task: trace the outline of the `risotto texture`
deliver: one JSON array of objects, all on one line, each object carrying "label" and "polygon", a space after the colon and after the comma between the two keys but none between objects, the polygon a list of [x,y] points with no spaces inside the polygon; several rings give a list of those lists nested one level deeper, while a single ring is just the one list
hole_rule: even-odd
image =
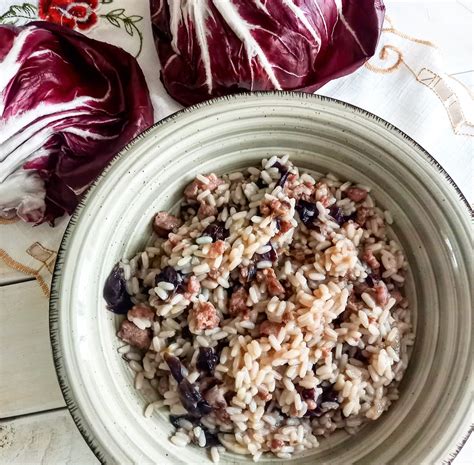
[{"label": "risotto texture", "polygon": [[178,447],[192,443],[210,449],[210,457],[215,463],[224,449],[241,454],[250,454],[256,462],[264,452],[286,460],[301,451],[317,447],[321,438],[342,427],[352,434],[366,421],[378,419],[398,397],[397,387],[408,364],[408,347],[414,343],[408,302],[403,293],[407,266],[402,249],[386,228],[393,222],[390,213],[377,207],[368,187],[341,180],[330,174],[319,178],[301,171],[284,156],[261,160],[261,165],[224,175],[200,174],[186,187],[179,213],[157,212],[153,222],[153,234],[147,247],[130,260],[123,259],[109,276],[104,294],[110,309],[127,314],[117,334],[125,343],[119,350],[135,373],[135,388],[150,391],[156,400],[143,408],[146,417],[166,408],[174,430],[169,440]]}]

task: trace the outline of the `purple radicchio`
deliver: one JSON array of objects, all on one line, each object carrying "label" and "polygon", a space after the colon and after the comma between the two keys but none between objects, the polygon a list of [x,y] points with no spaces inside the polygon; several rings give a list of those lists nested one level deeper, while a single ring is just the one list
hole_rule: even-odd
[{"label": "purple radicchio", "polygon": [[216,96],[245,91],[294,90],[313,92],[330,80],[351,73],[373,55],[379,36],[385,10],[382,0],[282,0],[260,1],[236,0],[151,0],[151,13],[155,40],[162,68],[161,77],[165,87],[171,96],[184,105],[194,104]]},{"label": "purple radicchio", "polygon": [[118,264],[116,264],[106,279],[103,291],[103,296],[107,304],[107,308],[115,313],[124,314],[133,306],[130,296],[127,292],[123,270]]},{"label": "purple radicchio", "polygon": [[144,76],[135,58],[120,48],[92,39],[63,27],[46,22],[32,22],[23,27],[0,26],[0,217],[10,217],[17,215],[24,220],[37,223],[52,221],[66,212],[70,214],[78,203],[78,198],[114,156],[134,137],[153,123],[153,110]]}]

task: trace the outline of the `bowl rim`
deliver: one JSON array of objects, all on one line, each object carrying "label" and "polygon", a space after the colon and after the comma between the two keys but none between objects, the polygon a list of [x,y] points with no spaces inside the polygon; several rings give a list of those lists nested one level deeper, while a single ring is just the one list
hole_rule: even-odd
[{"label": "bowl rim", "polygon": [[[157,128],[175,120],[186,114],[217,103],[225,101],[252,99],[257,101],[261,98],[278,98],[283,97],[297,101],[304,98],[319,103],[329,102],[353,111],[366,119],[373,120],[388,131],[402,137],[435,169],[440,173],[455,192],[457,199],[473,220],[474,212],[462,191],[440,163],[425,149],[411,137],[388,121],[360,107],[336,98],[296,91],[257,91],[255,92],[245,92],[217,97],[181,109],[158,121],[136,136],[119,151],[109,162],[104,169],[86,190],[70,218],[59,247],[52,277],[49,305],[49,332],[55,370],[61,391],[69,412],[76,426],[87,444],[98,460],[103,464],[107,463],[104,452],[84,419],[81,408],[72,395],[62,352],[60,333],[58,322],[60,318],[59,305],[59,284],[61,280],[65,251],[81,212],[88,200],[94,193],[99,183],[109,172],[118,160],[124,156],[135,144]],[[465,445],[474,429],[474,423],[462,436],[453,451],[446,452],[446,456],[442,463],[450,465]]]}]

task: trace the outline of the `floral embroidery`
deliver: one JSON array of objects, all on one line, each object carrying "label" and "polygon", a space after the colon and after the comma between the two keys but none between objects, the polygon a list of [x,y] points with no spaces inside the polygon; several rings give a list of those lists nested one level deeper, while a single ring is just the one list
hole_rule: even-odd
[{"label": "floral embroidery", "polygon": [[28,3],[24,3],[20,5],[13,5],[4,13],[0,15],[0,24],[17,25],[21,25],[27,22],[36,18],[37,12],[36,6],[32,4]]},{"label": "floral embroidery", "polygon": [[41,262],[44,265],[38,269],[38,273],[43,267],[46,267],[48,271],[52,274],[54,270],[54,266],[57,254],[57,252],[53,250],[48,249],[38,242],[34,242],[26,251],[27,253],[35,259]]},{"label": "floral embroidery", "polygon": [[[49,280],[51,276],[51,272],[48,266],[46,269],[48,270],[45,274],[44,271],[45,266],[44,264],[38,269],[34,269],[17,261],[10,256],[5,250],[0,248],[0,261],[3,261],[8,267],[30,276],[36,278],[41,289],[45,296],[49,297],[50,293],[50,289],[45,279],[45,278]],[[54,253],[54,260],[56,256],[56,253]],[[51,263],[51,267],[53,266]]]},{"label": "floral embroidery", "polygon": [[68,0],[40,0],[38,14],[40,18],[72,29],[76,28],[84,31],[89,29],[97,23],[98,17],[95,11],[98,6],[98,0],[84,0],[80,1]]},{"label": "floral embroidery", "polygon": [[[135,58],[139,56],[142,50],[143,44],[143,35],[139,28],[135,24],[143,20],[143,17],[139,15],[127,15],[124,8],[120,8],[112,10],[105,14],[100,15],[100,17],[105,19],[114,27],[120,28],[123,23],[124,28],[128,35],[132,37],[137,36],[139,40],[139,47],[138,51],[135,56]],[[110,3],[114,0],[102,0],[102,3]]]},{"label": "floral embroidery", "polygon": [[[391,73],[399,69],[403,65],[416,79],[420,83],[428,87],[435,93],[446,109],[454,134],[468,136],[474,136],[474,122],[467,120],[459,97],[449,84],[448,77],[444,74],[440,75],[430,69],[424,68],[417,72],[409,66],[404,59],[403,52],[395,46],[390,44],[383,44],[378,55],[379,60],[384,66],[374,64],[376,57],[365,63],[365,67],[372,72],[380,74],[386,74]],[[388,33],[396,35],[406,40],[417,43],[423,46],[437,48],[432,42],[412,37],[396,29],[389,18],[385,16],[385,20],[389,26],[382,29],[381,43]]]},{"label": "floral embroidery", "polygon": [[138,47],[135,57],[140,56],[143,46],[143,34],[140,28],[144,16],[138,15],[131,15],[126,12],[124,8],[116,8],[109,11],[103,11],[103,7],[114,4],[114,0],[39,0],[37,9],[34,4],[26,3],[11,6],[6,12],[0,15],[0,24],[22,25],[31,20],[38,18],[67,27],[71,29],[77,29],[83,31],[87,31],[97,24],[101,19],[106,21],[110,25],[116,28],[124,30],[128,35],[136,40]]}]

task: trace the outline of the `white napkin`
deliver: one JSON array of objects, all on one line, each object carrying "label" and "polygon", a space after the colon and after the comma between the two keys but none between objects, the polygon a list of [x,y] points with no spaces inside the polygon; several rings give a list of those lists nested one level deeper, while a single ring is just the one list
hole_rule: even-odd
[{"label": "white napkin", "polygon": [[[436,48],[422,39],[408,37],[387,20],[376,55],[368,64],[349,76],[328,83],[318,93],[346,101],[370,111],[399,127],[429,151],[449,173],[471,202],[474,197],[470,183],[472,156],[472,143],[474,114],[472,94],[458,82],[443,73],[442,62]],[[38,6],[43,19],[63,20],[90,37],[120,46],[137,57],[147,80],[155,110],[156,122],[181,107],[169,97],[159,80],[159,64],[152,35],[148,0],[83,0],[76,2],[69,0],[29,1],[0,0],[0,23],[22,24],[38,17]],[[36,227],[19,222],[0,222],[0,282],[10,282],[18,278],[18,271],[37,277],[46,295],[51,278],[52,265],[68,218],[63,218],[54,228],[44,225]],[[82,9],[83,15],[74,19],[71,8],[78,5],[89,6]]]},{"label": "white napkin", "polygon": [[444,73],[442,59],[435,45],[428,41],[408,36],[391,24],[390,19],[386,17],[380,42],[375,55],[366,65],[350,75],[331,82],[318,91],[319,94],[337,98],[365,109],[385,119],[406,133],[427,150],[443,167],[454,180],[471,204],[474,199],[472,181],[473,140],[474,132],[474,107],[472,91],[454,78]]}]

